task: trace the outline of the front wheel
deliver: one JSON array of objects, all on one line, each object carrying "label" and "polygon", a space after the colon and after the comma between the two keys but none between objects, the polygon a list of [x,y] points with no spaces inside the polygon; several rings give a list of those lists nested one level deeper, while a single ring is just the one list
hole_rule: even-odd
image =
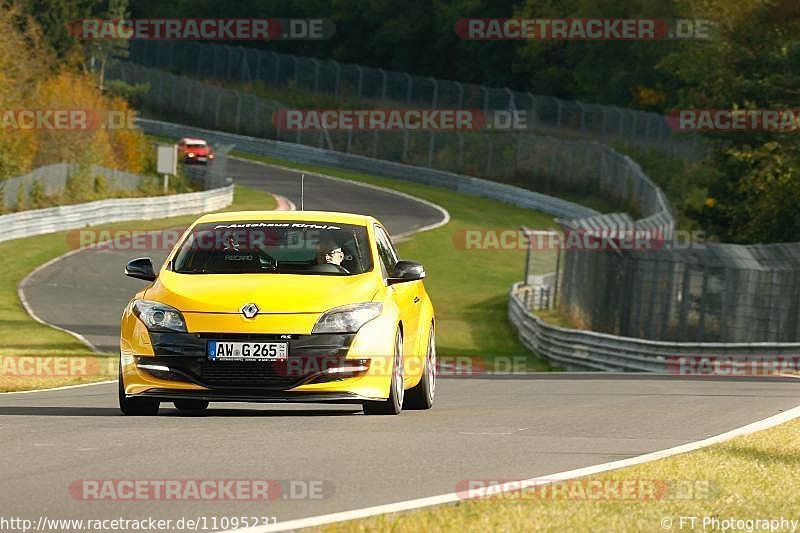
[{"label": "front wheel", "polygon": [[398,327],[395,340],[389,397],[385,400],[381,401],[367,401],[363,402],[363,410],[365,415],[396,415],[400,413],[402,409],[404,396],[404,381],[403,344],[402,335]]},{"label": "front wheel", "polygon": [[125,416],[150,416],[155,415],[158,411],[160,404],[158,400],[151,398],[128,398],[125,393],[121,368],[121,361],[118,377],[118,400],[120,409]]},{"label": "front wheel", "polygon": [[436,354],[434,324],[431,324],[423,374],[419,382],[416,386],[409,390],[405,397],[403,408],[411,410],[421,410],[430,409],[434,402],[436,379]]}]

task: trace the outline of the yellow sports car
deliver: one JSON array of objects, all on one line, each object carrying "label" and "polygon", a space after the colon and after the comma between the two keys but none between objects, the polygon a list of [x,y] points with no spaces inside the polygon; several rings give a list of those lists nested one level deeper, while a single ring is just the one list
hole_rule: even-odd
[{"label": "yellow sports car", "polygon": [[162,401],[171,401],[180,412],[203,412],[211,401],[297,402],[301,401],[359,403],[366,414],[398,414],[403,409],[428,409],[433,405],[436,376],[436,358],[433,307],[423,285],[424,269],[419,263],[400,260],[388,234],[380,222],[370,216],[322,212],[270,212],[253,211],[205,215],[193,223],[174,248],[157,274],[149,257],[128,262],[124,274],[151,282],[128,303],[121,318],[119,404],[125,415],[154,415]]}]

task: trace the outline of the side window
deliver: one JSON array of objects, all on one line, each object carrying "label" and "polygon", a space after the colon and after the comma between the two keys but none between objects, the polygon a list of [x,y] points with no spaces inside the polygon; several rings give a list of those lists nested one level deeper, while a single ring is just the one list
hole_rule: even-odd
[{"label": "side window", "polygon": [[376,243],[379,256],[385,272],[387,275],[392,272],[398,259],[390,239],[383,228],[379,226],[375,226]]}]

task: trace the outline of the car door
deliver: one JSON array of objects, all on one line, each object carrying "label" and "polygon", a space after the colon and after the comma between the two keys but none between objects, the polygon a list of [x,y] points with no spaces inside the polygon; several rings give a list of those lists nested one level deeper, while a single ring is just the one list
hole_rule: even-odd
[{"label": "car door", "polygon": [[[388,286],[390,296],[400,310],[401,320],[403,324],[403,350],[406,369],[406,381],[419,373],[417,360],[413,364],[409,364],[410,359],[418,359],[419,350],[417,346],[419,338],[419,317],[421,305],[420,292],[420,281],[403,282]],[[399,258],[388,234],[381,226],[375,225],[376,242],[379,256],[384,275],[384,279],[388,278]]]}]

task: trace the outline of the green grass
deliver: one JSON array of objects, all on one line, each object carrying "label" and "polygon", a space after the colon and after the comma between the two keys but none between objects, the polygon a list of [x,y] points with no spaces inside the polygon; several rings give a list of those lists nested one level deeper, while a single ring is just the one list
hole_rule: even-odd
[{"label": "green grass", "polygon": [[[87,347],[68,334],[38,323],[31,319],[24,310],[17,296],[17,285],[26,275],[39,265],[70,250],[70,245],[67,238],[68,231],[8,241],[0,243],[0,256],[3,260],[0,264],[0,357],[34,356],[51,357],[87,356],[92,353]],[[258,190],[235,187],[234,204],[224,210],[274,209],[276,205],[275,199],[269,194]],[[96,230],[133,229],[149,230],[187,226],[199,215],[191,215],[147,221],[133,221],[97,226]],[[23,388],[20,384],[8,384],[0,380],[0,390]],[[26,388],[35,388],[42,383],[37,382]],[[82,381],[68,379],[69,383]]]},{"label": "green grass", "polygon": [[[447,209],[451,216],[451,222],[443,227],[416,235],[411,239],[399,244],[398,250],[403,258],[420,261],[426,267],[427,277],[425,284],[436,309],[437,321],[437,350],[444,356],[464,355],[491,358],[499,356],[527,356],[528,352],[520,343],[507,318],[508,295],[511,284],[522,279],[525,259],[525,251],[480,251],[459,249],[453,240],[459,230],[515,230],[522,225],[540,229],[557,227],[551,216],[491,200],[464,195],[442,189],[333,168],[295,164],[284,160],[234,152],[236,156],[339,177],[354,181],[387,187],[433,202]],[[534,270],[540,273],[554,270],[555,253],[539,252],[534,254]],[[529,357],[529,370],[544,370],[550,367],[541,358]]]},{"label": "green grass", "polygon": [[[796,420],[776,427],[693,452],[591,477],[591,481],[608,480],[681,481],[681,492],[647,501],[641,499],[593,501],[542,497],[543,492],[532,490],[519,494],[517,500],[484,499],[330,525],[317,530],[326,532],[353,531],[367,532],[390,531],[394,533],[468,531],[613,531],[617,532],[698,531],[734,531],[701,526],[703,517],[746,519],[800,519],[796,511],[800,502],[800,478],[797,474],[800,466],[800,421]],[[695,529],[686,523],[680,528],[680,516],[699,517]],[[663,519],[671,520],[670,527],[661,528]]]},{"label": "green grass", "polygon": [[[379,185],[409,193],[441,205],[451,213],[451,222],[444,227],[417,235],[398,246],[403,257],[420,261],[426,266],[428,277],[426,284],[436,307],[438,325],[437,344],[441,355],[477,356],[490,359],[499,356],[527,356],[529,370],[548,370],[549,364],[530,354],[519,342],[506,317],[509,288],[512,283],[521,279],[525,255],[523,251],[477,251],[460,249],[454,243],[454,235],[461,229],[515,229],[522,225],[537,228],[554,227],[552,218],[543,214],[484,199],[462,195],[441,189],[330,168],[302,166],[306,170],[317,171],[355,181]],[[72,336],[37,323],[25,313],[16,295],[17,285],[23,277],[37,266],[67,251],[67,231],[1,243],[0,252],[6,258],[0,269],[0,356],[34,355],[41,356],[87,356],[90,352]],[[275,205],[272,195],[237,186],[234,205],[225,210],[272,209]],[[127,222],[103,226],[96,229],[138,228],[144,230],[188,225],[196,217],[186,216],[143,222]],[[542,253],[534,256],[536,271],[545,272],[553,269],[553,255]],[[259,158],[268,162],[302,168],[287,161]]]}]

